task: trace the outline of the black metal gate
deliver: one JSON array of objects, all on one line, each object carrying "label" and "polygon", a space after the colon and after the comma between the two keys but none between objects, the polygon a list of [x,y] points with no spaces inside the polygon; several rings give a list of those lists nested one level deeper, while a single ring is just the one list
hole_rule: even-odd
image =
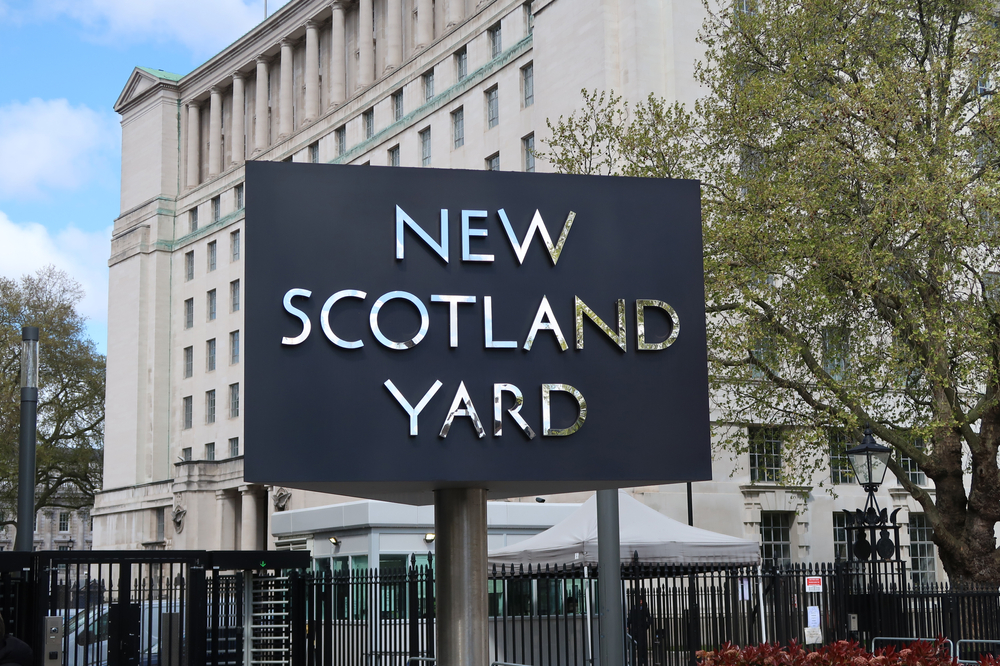
[{"label": "black metal gate", "polygon": [[[37,662],[42,663],[46,627],[61,629],[62,663],[71,666],[229,666],[242,663],[255,626],[253,614],[248,611],[248,586],[261,579],[287,578],[310,566],[309,554],[304,552],[110,551],[50,551],[30,553],[0,553],[0,607],[9,631],[34,647]],[[286,656],[297,657],[290,611],[287,620],[272,626],[272,639],[284,641]],[[282,602],[289,609],[301,604],[293,586],[284,586]]]}]

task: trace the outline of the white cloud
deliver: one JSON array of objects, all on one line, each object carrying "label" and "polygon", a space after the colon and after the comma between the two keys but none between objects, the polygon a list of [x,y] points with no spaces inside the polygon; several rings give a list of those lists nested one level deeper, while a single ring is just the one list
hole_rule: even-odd
[{"label": "white cloud", "polygon": [[25,103],[15,101],[0,107],[0,197],[22,198],[35,196],[46,190],[78,188],[93,179],[108,175],[114,166],[114,154],[119,141],[114,115],[97,113],[84,105],[73,106],[65,99],[45,100],[33,99]]},{"label": "white cloud", "polygon": [[107,325],[108,268],[107,264],[110,248],[111,227],[99,232],[87,232],[71,226],[54,233],[39,223],[16,223],[0,210],[0,275],[12,279],[17,279],[50,264],[65,272],[82,285],[85,296],[79,307],[80,313],[87,317],[100,329]]},{"label": "white cloud", "polygon": [[[45,0],[42,4],[44,13],[66,15],[80,22],[92,31],[92,36],[101,40],[136,42],[154,40],[164,42],[180,42],[196,56],[206,57],[217,52],[237,39],[263,20],[265,0]],[[267,0],[267,10],[270,15],[289,0]]]}]

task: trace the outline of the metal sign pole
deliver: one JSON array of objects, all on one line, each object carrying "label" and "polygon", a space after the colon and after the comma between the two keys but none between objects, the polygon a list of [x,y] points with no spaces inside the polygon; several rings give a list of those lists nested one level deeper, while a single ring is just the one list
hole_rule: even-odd
[{"label": "metal sign pole", "polygon": [[482,666],[488,663],[487,522],[486,489],[465,488],[435,490],[435,554],[437,574],[437,662],[439,666]]},{"label": "metal sign pole", "polygon": [[36,461],[36,442],[38,383],[38,346],[39,332],[37,327],[25,326],[22,330],[21,387],[18,492],[18,518],[15,542],[15,551],[29,552],[33,550],[34,502],[34,493]]},{"label": "metal sign pole", "polygon": [[623,662],[625,652],[624,643],[623,617],[621,583],[619,501],[617,488],[597,491],[598,547],[598,582],[601,623],[600,650],[601,664],[605,666],[620,666]]}]

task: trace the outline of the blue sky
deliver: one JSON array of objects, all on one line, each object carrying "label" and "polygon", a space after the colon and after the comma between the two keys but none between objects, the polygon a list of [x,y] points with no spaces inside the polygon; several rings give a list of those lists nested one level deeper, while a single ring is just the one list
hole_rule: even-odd
[{"label": "blue sky", "polygon": [[[79,308],[88,318],[90,334],[103,354],[107,348],[107,263],[112,223],[119,213],[120,148],[120,118],[111,108],[135,66],[149,66],[185,75],[264,18],[264,0],[0,0],[0,275],[14,279],[52,263],[83,285],[86,295]],[[268,0],[268,14],[288,0]]]}]

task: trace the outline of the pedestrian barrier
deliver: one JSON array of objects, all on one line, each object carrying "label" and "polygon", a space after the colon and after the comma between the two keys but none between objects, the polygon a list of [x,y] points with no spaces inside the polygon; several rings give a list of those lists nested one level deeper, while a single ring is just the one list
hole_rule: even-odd
[{"label": "pedestrian barrier", "polygon": [[[1000,640],[992,640],[964,639],[958,641],[956,647],[956,656],[959,663],[978,663],[981,656],[990,655],[994,657],[1000,657]],[[991,644],[992,647],[984,650],[983,647]],[[977,647],[970,647],[968,650],[964,649],[970,646],[979,646]]]},{"label": "pedestrian barrier", "polygon": [[[906,637],[877,637],[872,640],[872,651],[884,647],[892,646],[898,649],[910,644],[917,642],[923,642],[933,644],[937,643],[938,639],[928,638]],[[955,646],[950,639],[942,639],[942,645],[947,645],[949,659],[955,659],[956,655],[955,650]]]}]

